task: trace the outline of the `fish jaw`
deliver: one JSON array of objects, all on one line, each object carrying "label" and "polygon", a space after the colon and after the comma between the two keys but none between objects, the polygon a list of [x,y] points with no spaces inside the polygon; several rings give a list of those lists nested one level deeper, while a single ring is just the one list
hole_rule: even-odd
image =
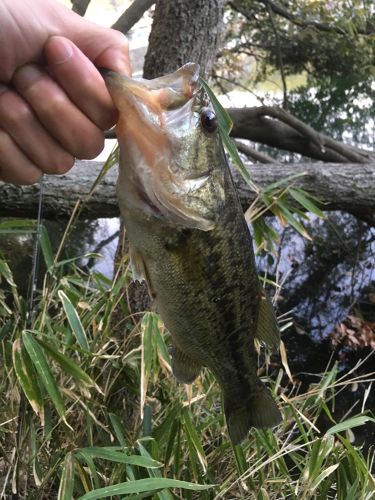
[{"label": "fish jaw", "polygon": [[[168,224],[205,230],[211,230],[217,217],[217,202],[213,210],[202,196],[199,204],[199,193],[209,180],[209,173],[206,167],[194,164],[190,160],[188,152],[195,146],[199,132],[200,116],[199,112],[202,105],[203,90],[199,82],[199,65],[192,63],[188,63],[174,73],[152,80],[134,80],[112,71],[105,71],[104,78],[119,115],[116,131],[120,146],[120,167],[117,191],[120,209],[123,214],[129,210],[141,212],[146,216],[162,219]],[[222,190],[220,196],[225,196]]]}]

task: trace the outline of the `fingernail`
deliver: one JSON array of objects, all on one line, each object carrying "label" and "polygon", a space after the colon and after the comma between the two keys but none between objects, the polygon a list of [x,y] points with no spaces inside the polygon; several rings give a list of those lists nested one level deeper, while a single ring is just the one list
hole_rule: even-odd
[{"label": "fingernail", "polygon": [[57,37],[51,37],[49,51],[50,56],[49,60],[50,64],[54,64],[56,65],[63,64],[71,58],[73,53],[73,49],[71,43],[67,40],[63,38],[55,36]]}]

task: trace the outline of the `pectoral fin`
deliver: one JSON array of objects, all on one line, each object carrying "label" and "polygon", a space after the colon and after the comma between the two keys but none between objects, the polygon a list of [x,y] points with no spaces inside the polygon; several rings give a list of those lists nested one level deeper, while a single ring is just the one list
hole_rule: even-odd
[{"label": "pectoral fin", "polygon": [[143,259],[141,255],[138,250],[130,245],[129,250],[129,255],[132,274],[133,280],[141,282],[146,280],[146,273],[144,264]]},{"label": "pectoral fin", "polygon": [[187,384],[191,384],[195,380],[199,374],[201,369],[201,365],[193,360],[179,349],[173,345],[168,349],[172,359],[172,368],[173,374],[177,380],[181,383]]},{"label": "pectoral fin", "polygon": [[147,285],[150,297],[154,300],[156,296],[155,292],[148,276],[147,269],[142,256],[140,252],[134,247],[130,246],[129,249],[130,264],[131,266],[133,281],[138,281],[140,282],[145,281]]},{"label": "pectoral fin", "polygon": [[263,342],[274,351],[278,350],[280,342],[280,334],[276,318],[273,307],[270,300],[266,294],[263,291],[258,305],[258,314],[256,332],[255,337],[261,342]]}]

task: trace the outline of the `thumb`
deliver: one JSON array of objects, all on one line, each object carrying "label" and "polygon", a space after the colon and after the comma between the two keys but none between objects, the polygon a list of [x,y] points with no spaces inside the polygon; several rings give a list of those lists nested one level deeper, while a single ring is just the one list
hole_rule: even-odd
[{"label": "thumb", "polygon": [[119,31],[113,29],[101,27],[83,18],[74,13],[74,18],[67,28],[67,32],[64,36],[70,39],[97,67],[102,66],[127,75],[131,77],[131,70],[129,54],[129,48],[127,38]]}]

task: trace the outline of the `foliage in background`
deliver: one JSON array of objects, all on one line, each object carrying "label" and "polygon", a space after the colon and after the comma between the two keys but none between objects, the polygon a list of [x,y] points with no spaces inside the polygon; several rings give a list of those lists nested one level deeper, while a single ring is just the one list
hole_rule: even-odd
[{"label": "foliage in background", "polygon": [[[38,299],[32,326],[26,329],[26,301],[20,296],[6,261],[0,257],[0,273],[3,293],[0,299],[0,335],[2,350],[0,381],[0,448],[4,463],[0,466],[1,492],[9,494],[12,482],[16,482],[28,499],[113,498],[197,498],[208,499],[231,498],[372,498],[375,485],[371,472],[373,452],[366,457],[350,443],[350,429],[375,419],[363,409],[375,374],[358,377],[353,372],[340,377],[335,366],[305,393],[300,393],[298,382],[286,380],[287,361],[282,350],[283,368],[273,369],[273,379],[267,362],[260,367],[261,377],[270,383],[284,415],[284,422],[274,431],[253,430],[243,445],[232,448],[227,435],[219,390],[212,375],[206,369],[191,388],[177,384],[171,374],[167,333],[156,313],[132,314],[126,300],[130,280],[127,256],[123,259],[113,282],[97,272],[86,274],[77,265],[80,258],[65,260],[62,247],[53,255],[46,231],[42,232],[42,248],[47,271]],[[343,389],[354,382],[368,385],[360,413],[336,422],[332,415],[335,400]],[[9,231],[32,230],[30,221],[12,221],[1,229]],[[23,391],[29,403],[19,422],[19,403]]]},{"label": "foliage in background", "polygon": [[217,67],[226,68],[227,76],[233,73],[233,68],[239,68],[244,59],[254,58],[258,63],[256,78],[259,81],[266,78],[274,68],[279,68],[281,56],[285,74],[298,74],[305,71],[312,78],[331,77],[345,77],[349,74],[354,76],[360,82],[375,76],[374,56],[375,52],[375,12],[372,0],[333,1],[329,2],[324,1],[292,0],[288,2],[261,0],[234,0],[229,2],[227,12],[226,48],[222,52]]}]

